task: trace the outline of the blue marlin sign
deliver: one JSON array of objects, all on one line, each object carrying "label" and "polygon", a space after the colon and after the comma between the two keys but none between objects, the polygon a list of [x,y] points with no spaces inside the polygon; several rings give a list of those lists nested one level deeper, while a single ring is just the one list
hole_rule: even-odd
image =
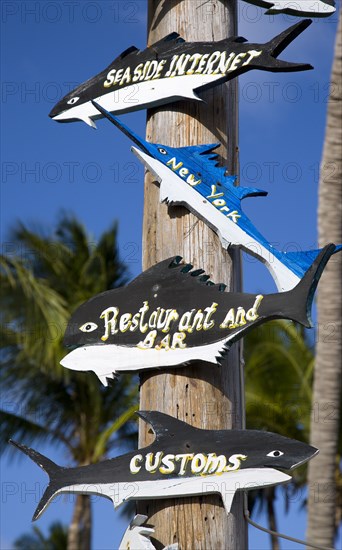
[{"label": "blue marlin sign", "polygon": [[[218,166],[217,156],[213,151],[221,144],[217,143],[203,145],[175,148],[160,144],[150,143],[141,138],[115,117],[93,101],[94,106],[109,120],[131,139],[140,148],[132,147],[133,152],[154,175],[160,183],[160,201],[170,204],[180,204],[185,206],[211,227],[218,235],[224,248],[234,244],[265,263],[275,281],[279,291],[288,291],[297,285],[322,250],[295,252],[281,252],[274,248],[243,212],[241,202],[245,197],[266,196],[267,192],[254,188],[235,186],[236,176],[225,176],[226,167]],[[335,252],[341,250],[342,246],[335,246]]]},{"label": "blue marlin sign", "polygon": [[249,43],[243,37],[232,37],[216,42],[185,42],[175,31],[142,51],[133,46],[124,51],[105,69],[73,90],[58,102],[48,115],[56,121],[63,122],[81,120],[92,127],[96,127],[94,120],[102,116],[90,101],[95,100],[108,110],[117,114],[164,104],[183,99],[202,100],[196,93],[235,77],[247,71],[254,69],[276,72],[301,71],[313,68],[310,64],[289,62],[278,59],[278,55],[300,34],[310,25],[311,20],[304,20],[292,26],[265,44]]}]

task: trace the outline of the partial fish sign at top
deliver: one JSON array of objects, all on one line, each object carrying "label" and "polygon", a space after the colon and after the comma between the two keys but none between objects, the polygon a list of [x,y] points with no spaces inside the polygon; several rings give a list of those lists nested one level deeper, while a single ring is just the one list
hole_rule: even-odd
[{"label": "partial fish sign at top", "polygon": [[219,365],[221,357],[233,342],[244,336],[252,328],[271,319],[289,319],[310,327],[311,306],[317,284],[324,267],[336,247],[332,244],[323,250],[297,286],[289,292],[261,295],[231,292],[223,292],[225,285],[213,284],[202,269],[192,270],[193,265],[180,263],[181,257],[176,257],[162,261],[141,274],[125,287],[107,291],[92,298],[77,308],[71,317],[64,336],[64,345],[73,349],[60,361],[64,367],[78,371],[93,371],[104,385],[119,372],[181,366],[198,360]]},{"label": "partial fish sign at top", "polygon": [[[222,244],[226,248],[232,245],[240,246],[243,250],[265,263],[275,281],[279,291],[286,291],[296,286],[322,250],[291,252],[286,253],[277,250],[270,243],[257,229],[242,210],[241,202],[244,198],[267,195],[267,192],[254,188],[234,186],[237,177],[225,175],[226,167],[218,166],[217,155],[212,151],[218,147],[220,143],[175,148],[160,144],[150,143],[141,138],[115,117],[94,102],[101,113],[131,139],[139,148],[131,147],[134,153],[153,174],[160,183],[160,201],[170,204],[183,205],[195,214],[218,234]],[[341,246],[337,245],[334,252],[341,250]]]},{"label": "partial fish sign at top", "polygon": [[50,476],[49,483],[34,513],[33,520],[38,519],[54,496],[64,493],[93,494],[109,498],[116,508],[128,500],[157,499],[212,494],[221,494],[226,513],[230,512],[236,490],[246,490],[271,486],[291,480],[291,476],[284,472],[295,468],[308,461],[318,453],[318,449],[305,443],[270,432],[253,430],[210,430],[195,428],[186,423],[161,412],[153,411],[138,411],[138,415],[152,426],[156,438],[151,445],[99,463],[71,468],[61,467],[37,451],[11,440],[13,445],[26,454]]},{"label": "partial fish sign at top", "polygon": [[95,128],[94,120],[102,116],[90,101],[94,100],[110,112],[118,114],[155,106],[183,99],[201,100],[196,92],[213,86],[252,69],[258,69],[268,71],[300,71],[313,68],[310,64],[292,63],[277,59],[278,55],[301,33],[310,25],[311,20],[304,20],[286,30],[265,44],[247,43],[243,37],[233,37],[216,42],[201,42],[187,43],[176,33],[172,33],[161,40],[142,51],[133,46],[127,49],[102,72],[80,85],[58,102],[48,116],[59,122],[66,122],[81,120]]},{"label": "partial fish sign at top", "polygon": [[268,8],[265,14],[270,15],[281,13],[298,16],[326,17],[332,15],[336,10],[334,0],[260,0],[246,0],[244,1],[264,8]]}]

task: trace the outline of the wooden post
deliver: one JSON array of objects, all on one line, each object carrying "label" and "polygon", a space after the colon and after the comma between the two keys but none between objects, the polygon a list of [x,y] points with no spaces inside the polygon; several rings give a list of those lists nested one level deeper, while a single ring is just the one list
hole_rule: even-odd
[{"label": "wooden post", "polygon": [[[223,362],[222,367],[198,365],[161,372],[153,371],[141,375],[140,406],[142,410],[157,410],[174,416],[196,427],[211,429],[242,428],[240,365],[239,367],[240,348],[236,343]],[[147,268],[168,257],[179,255],[196,268],[204,268],[214,282],[223,282],[231,289],[240,290],[240,254],[234,254],[233,263],[230,255],[224,250],[215,234],[204,224],[182,207],[168,207],[159,203],[159,186],[155,184],[152,176],[147,173],[145,181],[145,197],[143,235],[143,269]],[[139,512],[148,515],[150,521],[155,527],[155,538],[164,545],[179,542],[181,550],[199,550],[220,549],[239,550],[247,548],[247,532],[243,514],[243,495],[238,493],[235,497],[231,513],[227,517],[220,496],[211,496],[139,502]],[[206,102],[180,102],[149,110],[146,135],[147,140],[176,147],[221,141],[222,146],[218,151],[226,160],[229,173],[237,174],[237,79],[200,94]],[[148,46],[175,30],[187,41],[216,41],[237,34],[236,13],[236,0],[149,0]],[[154,439],[145,424],[140,423],[139,446],[147,445]]]}]

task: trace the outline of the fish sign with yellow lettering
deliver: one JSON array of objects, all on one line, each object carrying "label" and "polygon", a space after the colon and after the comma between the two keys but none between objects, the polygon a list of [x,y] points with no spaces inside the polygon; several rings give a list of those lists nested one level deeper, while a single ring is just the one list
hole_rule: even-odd
[{"label": "fish sign with yellow lettering", "polygon": [[224,292],[225,285],[213,284],[201,269],[193,270],[191,265],[180,263],[181,257],[176,257],[163,261],[144,272],[125,287],[108,291],[94,297],[79,307],[70,318],[64,339],[65,345],[74,348],[60,363],[71,370],[94,371],[102,382],[107,385],[107,378],[113,378],[114,374],[121,371],[132,371],[151,368],[166,368],[200,360],[216,364],[229,345],[255,326],[274,318],[291,319],[309,327],[311,304],[317,283],[325,264],[336,247],[332,245],[323,249],[299,284],[289,292],[264,295],[229,292]]},{"label": "fish sign with yellow lettering", "polygon": [[155,436],[155,441],[147,447],[96,464],[71,468],[60,467],[49,459],[36,451],[14,441],[10,442],[27,455],[49,474],[50,480],[33,516],[34,521],[40,516],[55,495],[67,493],[97,494],[111,499],[116,507],[129,500],[169,498],[183,496],[201,495],[217,493],[221,495],[227,513],[229,513],[236,490],[260,488],[286,482],[292,478],[281,470],[291,470],[314,457],[319,450],[307,444],[270,432],[251,430],[208,430],[195,428],[186,423],[161,412],[153,411],[139,411],[138,415],[152,426]]},{"label": "fish sign with yellow lettering", "polygon": [[291,27],[264,44],[248,43],[243,37],[232,37],[216,42],[202,42],[186,43],[176,32],[172,33],[144,50],[139,50],[133,46],[127,49],[99,74],[78,86],[57,103],[50,113],[50,117],[59,122],[68,122],[80,119],[91,126],[96,127],[94,120],[102,116],[90,101],[94,100],[109,111],[117,114],[168,103],[182,99],[200,100],[197,92],[220,83],[252,69],[256,69],[275,72],[299,71],[313,68],[308,64],[287,62],[277,59],[278,55],[310,24],[311,20],[305,20]]}]

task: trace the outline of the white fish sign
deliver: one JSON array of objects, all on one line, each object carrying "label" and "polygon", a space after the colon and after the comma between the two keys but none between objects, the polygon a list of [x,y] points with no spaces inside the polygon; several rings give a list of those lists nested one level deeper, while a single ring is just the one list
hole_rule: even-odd
[{"label": "white fish sign", "polygon": [[253,69],[275,72],[301,71],[313,68],[308,63],[292,63],[278,59],[278,55],[300,34],[310,25],[311,20],[305,20],[294,25],[264,44],[250,43],[241,37],[232,37],[216,42],[186,42],[176,33],[172,33],[144,50],[139,50],[133,46],[127,49],[105,69],[73,90],[58,102],[49,114],[52,119],[60,122],[83,121],[90,126],[96,127],[94,120],[103,116],[91,103],[92,99],[109,111],[118,114],[164,104],[182,99],[201,100],[197,92],[221,83]]},{"label": "white fish sign", "polygon": [[[156,550],[150,538],[154,533],[154,529],[143,525],[148,520],[148,516],[140,514],[137,514],[130,523],[130,524],[126,530],[118,550]],[[177,542],[166,547],[162,550],[179,550],[179,546]]]},{"label": "white fish sign", "polygon": [[290,15],[309,17],[326,17],[332,15],[336,10],[334,0],[246,0],[244,1],[267,9],[268,10],[264,13],[269,15],[274,14],[282,13]]}]

